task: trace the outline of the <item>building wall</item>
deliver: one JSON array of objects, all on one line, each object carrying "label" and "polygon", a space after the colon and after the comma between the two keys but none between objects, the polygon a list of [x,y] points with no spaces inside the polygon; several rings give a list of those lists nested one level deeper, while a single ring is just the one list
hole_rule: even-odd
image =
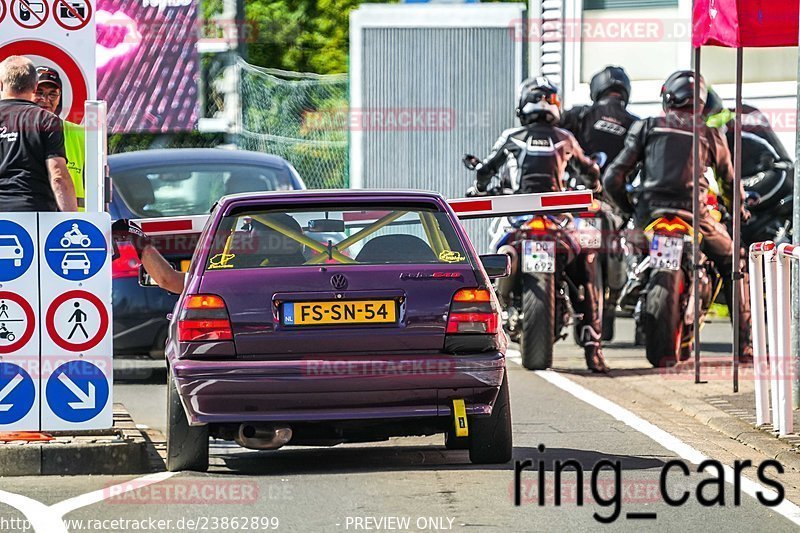
[{"label": "building wall", "polygon": [[[515,125],[514,108],[517,88],[523,77],[524,45],[509,29],[525,17],[523,4],[461,5],[429,5],[411,4],[395,6],[366,5],[356,11],[351,21],[351,112],[364,117],[368,124],[356,125],[351,131],[351,183],[353,187],[434,190],[450,198],[461,197],[474,180],[474,175],[462,166],[461,159],[466,152],[485,157],[501,131]],[[479,252],[488,251],[488,221],[469,221],[464,224]],[[388,117],[400,118],[406,112],[436,117],[411,127],[386,123]]]}]

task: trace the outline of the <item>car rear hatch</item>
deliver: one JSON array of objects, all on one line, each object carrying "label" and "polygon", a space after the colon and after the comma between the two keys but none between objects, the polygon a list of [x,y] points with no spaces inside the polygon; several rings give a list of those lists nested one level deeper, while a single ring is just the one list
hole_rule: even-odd
[{"label": "car rear hatch", "polygon": [[[444,343],[448,313],[453,295],[461,288],[476,285],[475,275],[469,264],[443,268],[424,265],[403,267],[370,265],[308,268],[299,271],[287,268],[244,270],[234,278],[221,271],[205,273],[201,287],[203,292],[221,295],[225,301],[231,321],[236,351],[239,356],[298,356],[334,353],[392,353],[414,351],[442,351]],[[341,284],[342,279],[346,280],[347,289],[334,289],[333,283]],[[336,323],[337,318],[349,319],[352,323]],[[323,324],[310,322],[321,315]]]},{"label": "car rear hatch", "polygon": [[[479,286],[475,266],[465,250],[449,215],[429,205],[416,211],[412,208],[369,210],[350,208],[306,208],[301,212],[283,212],[273,215],[282,221],[278,231],[264,226],[265,216],[244,212],[228,217],[233,219],[226,228],[224,218],[214,240],[199,288],[199,293],[219,295],[226,304],[237,357],[246,359],[316,356],[322,354],[384,354],[418,352],[441,352],[444,347],[449,311],[453,297],[460,289]],[[251,236],[235,245],[224,246],[225,236],[240,235],[243,227]],[[346,228],[323,222],[329,218],[345,219]],[[293,223],[289,216],[297,220],[296,228],[287,228]]]}]

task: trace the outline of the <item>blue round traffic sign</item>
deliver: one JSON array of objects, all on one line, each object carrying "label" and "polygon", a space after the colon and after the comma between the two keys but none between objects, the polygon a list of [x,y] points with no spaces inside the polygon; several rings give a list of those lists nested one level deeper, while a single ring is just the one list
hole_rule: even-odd
[{"label": "blue round traffic sign", "polygon": [[0,282],[12,281],[23,275],[30,267],[33,260],[34,249],[32,238],[24,228],[15,222],[7,220],[0,220]]},{"label": "blue round traffic sign", "polygon": [[107,258],[107,247],[104,235],[97,227],[85,220],[72,219],[60,223],[54,227],[45,240],[45,258],[50,268],[59,276],[70,281],[80,281],[88,279],[95,275],[103,266]]},{"label": "blue round traffic sign", "polygon": [[21,367],[13,363],[3,362],[0,366],[0,425],[7,425],[19,421],[29,413],[34,403],[36,394],[34,383],[30,375]]},{"label": "blue round traffic sign", "polygon": [[48,379],[45,392],[48,404],[53,413],[64,421],[76,423],[85,422],[97,416],[104,408],[109,398],[109,385],[106,377],[102,370],[93,364],[82,360],[73,360],[59,366]]}]

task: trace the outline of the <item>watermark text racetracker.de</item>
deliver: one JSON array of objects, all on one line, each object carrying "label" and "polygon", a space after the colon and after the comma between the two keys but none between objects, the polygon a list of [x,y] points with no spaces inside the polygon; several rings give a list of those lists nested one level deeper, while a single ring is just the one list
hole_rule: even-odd
[{"label": "watermark text racetracker.de", "polygon": [[685,19],[630,17],[621,18],[535,19],[516,19],[509,24],[509,33],[515,41],[541,42],[545,38],[562,40],[573,43],[643,43],[680,42],[687,41],[691,36],[691,24]]}]

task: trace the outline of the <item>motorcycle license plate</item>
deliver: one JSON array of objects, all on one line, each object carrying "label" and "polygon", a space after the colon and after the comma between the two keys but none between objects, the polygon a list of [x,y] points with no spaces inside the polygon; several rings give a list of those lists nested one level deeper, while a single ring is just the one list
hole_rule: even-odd
[{"label": "motorcycle license plate", "polygon": [[535,241],[529,240],[523,242],[523,272],[528,273],[555,273],[556,243],[553,241]]},{"label": "motorcycle license plate", "polygon": [[676,271],[681,268],[681,262],[684,246],[684,242],[682,238],[671,237],[660,235],[654,235],[650,249],[650,253],[651,267],[655,269],[664,269]]},{"label": "motorcycle license plate", "polygon": [[579,240],[581,248],[590,249],[599,249],[602,244],[602,219],[596,218],[578,218],[576,217],[574,221],[576,229],[579,235]]}]

